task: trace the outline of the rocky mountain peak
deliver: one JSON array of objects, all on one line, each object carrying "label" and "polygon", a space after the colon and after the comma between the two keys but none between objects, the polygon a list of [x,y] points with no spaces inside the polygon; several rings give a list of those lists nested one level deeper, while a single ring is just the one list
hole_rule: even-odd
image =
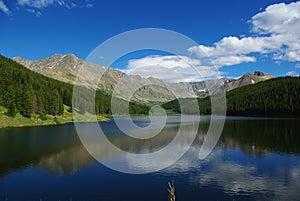
[{"label": "rocky mountain peak", "polygon": [[34,61],[29,60],[19,57],[14,57],[13,60],[23,65],[31,70],[38,72],[42,72],[48,69],[57,68],[75,68],[79,66],[82,62],[82,61],[73,54],[69,53],[70,54],[56,54],[52,56],[49,58],[45,58],[38,60],[32,60]]},{"label": "rocky mountain peak", "polygon": [[255,71],[253,74],[257,76],[263,76],[268,75],[266,73],[259,71]]},{"label": "rocky mountain peak", "polygon": [[237,88],[248,85],[252,84],[256,84],[256,83],[270,79],[271,79],[274,77],[271,75],[263,72],[257,71],[252,74],[251,73],[247,73],[236,80],[228,84],[227,89],[229,90]]}]

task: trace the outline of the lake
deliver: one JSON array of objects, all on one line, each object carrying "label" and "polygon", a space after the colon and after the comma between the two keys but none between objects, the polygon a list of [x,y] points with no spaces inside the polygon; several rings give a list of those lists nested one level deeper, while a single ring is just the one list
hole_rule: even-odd
[{"label": "lake", "polygon": [[[199,152],[210,121],[210,117],[201,117],[197,136],[188,150],[177,162],[166,168],[158,171],[146,174],[126,174],[111,169],[100,163],[91,156],[82,145],[73,124],[39,127],[7,128],[0,129],[0,200],[15,201],[60,201],[101,201],[163,201],[168,199],[167,182],[174,180],[176,197],[176,201],[220,200],[300,200],[300,119],[260,118],[232,117],[226,117],[225,127],[217,145],[209,156],[203,160],[199,160]],[[170,143],[177,133],[180,123],[180,116],[170,116],[167,120],[166,127],[156,136],[150,139],[136,139],[124,135],[118,128],[113,120],[99,124],[111,143],[128,153],[142,154],[159,151]],[[106,144],[100,140],[95,143],[95,149],[100,150],[100,159],[108,164],[124,167],[128,170],[146,170],[160,164],[152,164],[146,161],[142,164],[125,154],[110,152]],[[184,122],[183,127],[188,140],[195,127],[195,122]],[[149,123],[146,117],[133,117],[136,126],[145,127]],[[87,133],[96,123],[80,123]],[[173,148],[178,149],[187,146],[184,139]],[[130,118],[118,117],[125,123]],[[165,162],[168,157],[157,159]]]}]

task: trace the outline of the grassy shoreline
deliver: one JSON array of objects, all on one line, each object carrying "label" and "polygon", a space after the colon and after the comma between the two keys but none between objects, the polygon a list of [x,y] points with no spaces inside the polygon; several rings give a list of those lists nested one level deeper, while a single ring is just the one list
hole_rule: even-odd
[{"label": "grassy shoreline", "polygon": [[[74,120],[73,113],[69,111],[70,107],[65,105],[64,106],[64,111],[63,115],[59,116],[54,116],[46,114],[45,115],[41,115],[35,114],[30,118],[22,116],[20,113],[17,113],[15,117],[11,117],[7,115],[7,108],[0,106],[0,128],[28,127],[39,126],[58,125],[70,123],[74,123]],[[87,114],[80,116],[82,115],[77,114],[76,122],[102,122],[109,121],[111,115],[96,115],[97,120],[95,120],[95,116],[91,114],[87,113]],[[167,111],[168,116],[169,114],[174,115],[179,114],[172,112],[174,111]],[[132,114],[130,116],[139,116],[142,114]],[[116,115],[121,117],[125,116],[129,115]]]},{"label": "grassy shoreline", "polygon": [[[6,116],[7,110],[7,109],[3,107],[0,107],[0,128],[24,127],[33,126],[38,126],[57,125],[69,123],[74,123],[73,115],[72,113],[68,111],[68,107],[66,106],[65,105],[64,114],[60,116],[44,115],[34,115],[30,118],[24,117],[20,114],[18,112],[15,117],[11,117],[7,115]],[[97,122],[102,122],[107,121],[110,119],[108,117],[104,116],[97,115]]]}]

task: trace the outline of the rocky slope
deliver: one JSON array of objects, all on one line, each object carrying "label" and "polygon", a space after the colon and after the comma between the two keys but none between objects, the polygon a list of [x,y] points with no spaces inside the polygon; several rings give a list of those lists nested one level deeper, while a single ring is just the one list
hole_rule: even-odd
[{"label": "rocky slope", "polygon": [[226,89],[229,90],[230,90],[244,86],[257,83],[263,81],[274,78],[272,75],[266,73],[260,72],[254,72],[253,74],[247,73],[241,77],[236,80],[233,81],[226,84]]},{"label": "rocky slope", "polygon": [[77,58],[75,55],[71,54],[56,54],[49,58],[44,58],[40,60],[31,61],[20,57],[14,57],[13,60],[21,64],[31,70],[52,78],[55,79],[65,82],[72,83],[72,84],[75,82],[76,76],[80,66],[84,64],[85,65],[89,67],[95,66],[96,64],[89,63]]},{"label": "rocky slope", "polygon": [[[18,57],[14,57],[13,60],[23,65],[29,69],[55,79],[74,84],[79,69],[82,65],[87,68],[92,69],[97,69],[97,73],[103,73],[100,81],[97,86],[98,88],[111,93],[113,92],[125,99],[131,98],[131,100],[146,102],[162,102],[172,100],[176,98],[192,97],[195,96],[192,86],[187,83],[179,83],[173,84],[167,83],[155,78],[144,78],[138,75],[128,75],[118,70],[108,67],[103,67],[99,65],[84,61],[71,54],[56,54],[49,58],[33,61],[28,60]],[[85,86],[93,87],[95,83],[84,83]],[[90,72],[90,75],[85,75],[87,78],[92,76],[95,72]]]}]

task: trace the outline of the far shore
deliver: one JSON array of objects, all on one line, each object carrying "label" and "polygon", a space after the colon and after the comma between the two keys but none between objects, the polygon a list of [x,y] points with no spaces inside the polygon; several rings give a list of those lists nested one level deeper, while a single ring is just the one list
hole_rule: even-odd
[{"label": "far shore", "polygon": [[[6,128],[21,127],[42,126],[55,125],[59,125],[69,123],[74,123],[73,114],[67,110],[69,109],[66,105],[65,107],[64,114],[59,116],[54,116],[46,114],[47,115],[41,115],[33,114],[31,118],[25,117],[18,113],[15,117],[11,117],[7,115],[6,116],[7,109],[2,107],[0,107],[0,128]],[[100,115],[96,115],[97,120],[93,120],[93,122],[104,122],[109,120],[109,117],[107,116]],[[95,118],[92,114],[86,114],[89,116],[94,118],[90,118],[92,119],[96,119]],[[84,122],[84,117],[83,120],[75,121],[78,122]]]},{"label": "far shore", "polygon": [[[59,116],[45,115],[34,115],[30,118],[24,117],[20,114],[18,114],[14,117],[10,117],[6,115],[3,111],[3,107],[1,107],[0,110],[0,129],[3,128],[8,128],[29,127],[42,126],[61,125],[71,123],[75,123],[75,122],[73,118],[73,114],[66,110],[63,115]],[[95,115],[90,114],[86,114],[81,117],[77,115],[76,122],[105,122],[109,121],[112,116],[110,115],[96,115],[96,121],[95,119]],[[290,118],[294,119],[295,118],[300,118],[297,116],[298,117],[292,116],[263,116],[259,115],[255,116],[237,116],[227,115],[227,117],[233,117],[256,118]],[[182,115],[179,113],[169,113],[166,115]],[[145,116],[141,114],[132,114],[134,115],[129,115],[131,116]],[[204,114],[202,115],[199,116],[214,116],[216,115]],[[128,115],[116,115],[119,117],[127,117]]]},{"label": "far shore", "polygon": [[[46,120],[42,120],[36,116],[30,117],[32,118],[27,118],[20,115],[17,115],[17,116],[13,118],[8,116],[4,117],[0,114],[0,128],[12,128],[25,127],[44,126],[57,125],[61,125],[70,123],[74,123],[74,119],[67,119],[66,120],[64,116],[58,116],[54,117],[49,115],[48,119]],[[95,121],[88,121],[91,122],[104,122],[109,121],[109,117],[101,116],[97,115],[97,120]],[[75,121],[78,122],[87,122],[85,121]]]}]

